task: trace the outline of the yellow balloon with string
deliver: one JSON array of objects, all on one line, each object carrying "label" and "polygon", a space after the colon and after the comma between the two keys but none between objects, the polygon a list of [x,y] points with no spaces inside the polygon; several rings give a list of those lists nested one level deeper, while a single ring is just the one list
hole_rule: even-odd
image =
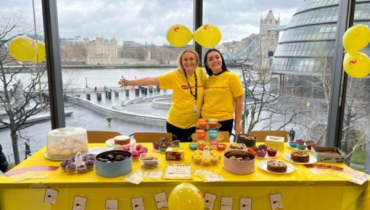
[{"label": "yellow balloon with string", "polygon": [[177,24],[172,26],[168,29],[166,37],[169,43],[174,46],[177,47],[183,47],[187,45],[192,38],[192,33],[186,26],[179,24]]},{"label": "yellow balloon with string", "polygon": [[365,77],[370,74],[370,61],[369,57],[365,54],[360,52],[354,52],[352,53],[350,52],[345,54],[345,56],[343,60],[343,66],[346,73],[350,76],[356,78],[361,78]]},{"label": "yellow balloon with string", "polygon": [[9,45],[9,54],[15,59],[21,61],[29,61],[36,56],[36,42],[33,40],[27,37],[19,36],[21,37],[17,37],[12,40]]},{"label": "yellow balloon with string", "polygon": [[168,204],[169,210],[188,210],[192,209],[197,210],[203,210],[205,205],[204,202],[203,196],[201,192],[197,187],[192,184],[188,183],[182,183],[178,185],[170,192]]},{"label": "yellow balloon with string", "polygon": [[360,50],[364,48],[369,44],[370,40],[370,29],[365,25],[356,25],[351,27],[347,30],[343,36],[343,45],[347,53],[348,52],[355,52]]},{"label": "yellow balloon with string", "polygon": [[218,44],[220,41],[222,37],[222,34],[218,27],[212,24],[207,24],[203,25],[196,30],[194,34],[194,40],[199,44],[204,47],[212,47]]},{"label": "yellow balloon with string", "polygon": [[35,63],[39,63],[45,60],[46,58],[46,56],[45,43],[41,42],[42,41],[37,41],[37,53],[35,57],[31,59],[31,62]]}]

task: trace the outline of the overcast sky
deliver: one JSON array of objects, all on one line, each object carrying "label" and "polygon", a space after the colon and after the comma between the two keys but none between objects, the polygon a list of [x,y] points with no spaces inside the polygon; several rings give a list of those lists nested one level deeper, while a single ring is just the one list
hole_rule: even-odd
[{"label": "overcast sky", "polygon": [[[115,37],[119,42],[128,40],[143,43],[160,45],[168,43],[165,36],[168,28],[175,24],[183,24],[193,31],[193,0],[58,0],[59,33],[61,38],[72,38],[76,36],[86,37],[93,39],[98,36],[102,36],[109,39]],[[280,18],[282,24],[287,24],[294,13],[303,2],[303,0],[204,0],[203,8],[204,12],[203,24],[208,23],[213,24],[219,27],[223,36],[221,42],[236,41],[248,36],[252,33],[259,33],[259,27],[261,16],[265,17],[270,9],[273,11],[275,18]],[[2,0],[1,6],[1,10],[9,10],[15,13],[22,14],[33,25],[32,4],[32,0]],[[42,29],[42,22],[41,5],[40,0],[34,0],[36,5],[36,24],[40,32]]]}]

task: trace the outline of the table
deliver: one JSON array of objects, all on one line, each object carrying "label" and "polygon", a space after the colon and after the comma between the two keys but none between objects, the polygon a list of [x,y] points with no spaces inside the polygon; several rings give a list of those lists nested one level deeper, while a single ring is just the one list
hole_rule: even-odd
[{"label": "table", "polygon": [[[132,209],[131,198],[143,197],[146,210],[157,209],[153,197],[155,193],[165,192],[168,197],[172,189],[181,182],[189,182],[195,185],[204,193],[217,194],[214,209],[220,209],[220,201],[223,196],[233,198],[233,209],[239,209],[240,198],[248,197],[252,198],[252,209],[270,209],[269,194],[281,193],[285,209],[301,210],[306,209],[340,210],[349,209],[370,209],[370,192],[369,181],[360,186],[352,183],[343,178],[329,175],[315,176],[304,166],[295,164],[296,170],[290,174],[278,175],[265,172],[256,166],[261,159],[257,159],[255,172],[248,175],[236,175],[226,172],[223,168],[223,160],[219,165],[206,167],[197,165],[193,165],[193,170],[197,169],[212,170],[226,178],[224,182],[205,182],[196,176],[191,180],[144,180],[139,186],[123,181],[123,177],[105,178],[97,176],[93,171],[83,174],[70,175],[59,169],[51,174],[47,179],[30,179],[18,182],[4,176],[0,177],[0,209],[5,210],[44,209],[54,209],[67,210],[72,209],[74,197],[79,196],[87,198],[86,210],[105,209],[105,199],[118,199],[119,209]],[[60,162],[47,160],[43,157],[47,148],[43,148],[17,166],[13,170],[35,166],[59,166]],[[55,189],[59,192],[55,207],[48,203],[43,203],[44,194],[46,186]],[[180,162],[174,161],[170,163],[191,163],[191,153],[187,143],[182,143],[181,147],[185,150],[185,160]],[[164,169],[167,163],[163,154],[161,165],[155,170]],[[141,170],[140,163],[135,161],[133,165],[133,170]],[[97,147],[105,147],[105,144],[89,144],[90,148]],[[142,145],[148,147],[150,152],[154,152],[150,143],[143,143]],[[284,152],[291,152],[290,148],[285,145]],[[330,164],[342,167],[348,167],[343,164]],[[278,159],[283,159],[281,154]]]}]

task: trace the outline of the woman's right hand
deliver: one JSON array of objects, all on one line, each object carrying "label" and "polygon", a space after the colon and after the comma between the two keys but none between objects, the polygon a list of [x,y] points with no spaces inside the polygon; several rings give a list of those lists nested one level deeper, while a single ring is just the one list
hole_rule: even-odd
[{"label": "woman's right hand", "polygon": [[120,87],[127,86],[128,80],[126,80],[122,75],[121,78],[119,81],[119,83]]}]

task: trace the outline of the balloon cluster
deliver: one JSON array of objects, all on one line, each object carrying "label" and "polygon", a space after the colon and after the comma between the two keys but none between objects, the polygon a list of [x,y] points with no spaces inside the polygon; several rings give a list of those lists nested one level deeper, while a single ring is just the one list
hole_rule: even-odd
[{"label": "balloon cluster", "polygon": [[182,47],[188,44],[190,40],[194,37],[194,40],[199,44],[204,47],[212,47],[218,44],[221,39],[222,36],[221,32],[217,26],[210,24],[203,25],[197,29],[194,33],[194,35],[186,26],[179,24],[177,24],[172,26],[168,29],[166,37],[167,37],[168,42],[172,45],[176,47]]},{"label": "balloon cluster", "polygon": [[370,74],[370,59],[365,53],[357,52],[365,48],[369,44],[370,40],[370,30],[367,26],[363,25],[357,25],[353,26],[346,31],[343,37],[343,45],[347,53],[345,55],[343,61],[343,66],[346,73],[351,76],[355,78],[361,78],[365,77]]},{"label": "balloon cluster", "polygon": [[188,183],[182,183],[178,185],[171,191],[169,198],[168,204],[169,210],[191,210],[189,209],[198,210],[203,210],[205,205],[202,193],[197,187],[192,184]]},{"label": "balloon cluster", "polygon": [[36,41],[30,38],[21,36],[20,37],[16,37],[10,42],[9,47],[9,54],[15,59],[21,61],[29,61],[35,63],[41,62],[45,60],[46,56],[45,48],[45,44],[44,43],[40,41]]}]

